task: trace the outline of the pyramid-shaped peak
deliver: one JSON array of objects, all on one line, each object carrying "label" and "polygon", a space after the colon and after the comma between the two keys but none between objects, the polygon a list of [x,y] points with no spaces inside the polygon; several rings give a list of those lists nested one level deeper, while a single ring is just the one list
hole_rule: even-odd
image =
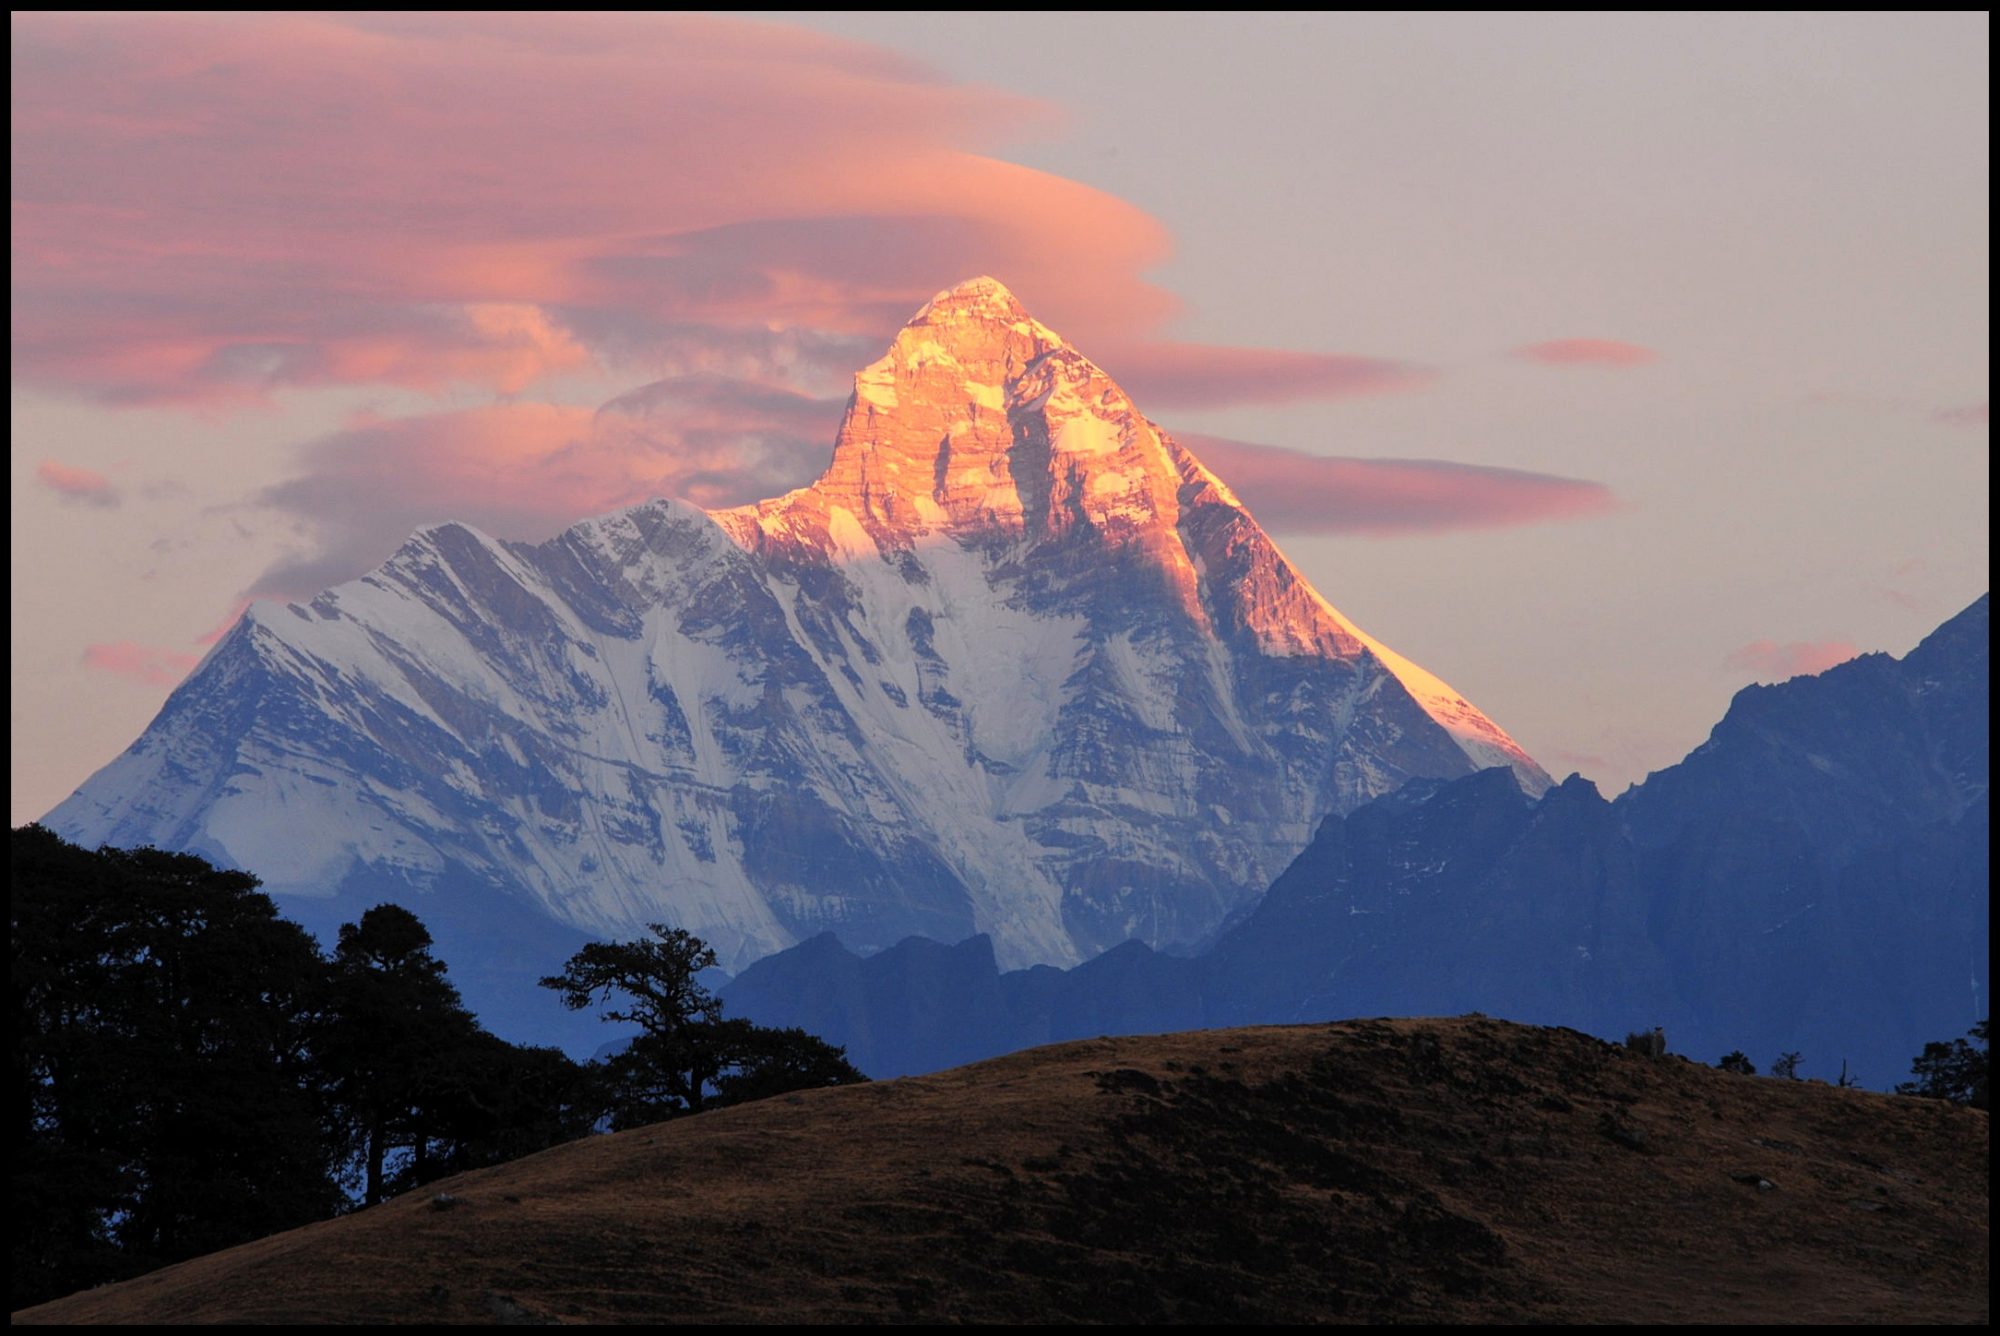
[{"label": "pyramid-shaped peak", "polygon": [[931,299],[930,306],[988,305],[1002,305],[1018,311],[1024,309],[1009,288],[993,277],[983,275],[967,279],[940,292]]},{"label": "pyramid-shaped peak", "polygon": [[941,355],[997,388],[1039,354],[1070,346],[1060,336],[1032,316],[1006,286],[990,276],[968,279],[940,292],[915,313],[900,332],[884,360],[861,373],[865,382],[895,362],[920,365]]},{"label": "pyramid-shaped peak", "polygon": [[1032,321],[1025,307],[1005,285],[990,276],[979,276],[959,283],[936,294],[912,319],[911,325],[936,324],[966,320],[1012,323]]},{"label": "pyramid-shaped peak", "polygon": [[905,324],[883,356],[856,374],[854,395],[827,472],[809,489],[816,499],[900,532],[917,525],[960,532],[1020,534],[1039,531],[1049,513],[1072,514],[1070,490],[1083,486],[1095,500],[1084,510],[1102,512],[1131,490],[1146,491],[1144,512],[1171,510],[1181,475],[1155,432],[1103,372],[1030,314],[1000,281],[982,275],[940,292]]}]

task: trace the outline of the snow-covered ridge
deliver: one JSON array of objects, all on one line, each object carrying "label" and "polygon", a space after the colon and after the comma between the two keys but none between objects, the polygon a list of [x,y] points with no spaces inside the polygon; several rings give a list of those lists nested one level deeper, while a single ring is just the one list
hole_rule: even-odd
[{"label": "snow-covered ridge", "polygon": [[[1293,570],[1235,495],[1192,454],[1144,417],[1110,378],[1048,327],[1033,319],[1000,281],[982,275],[937,294],[912,319],[882,358],[855,375],[855,393],[829,468],[811,487],[725,515],[753,520],[765,533],[792,532],[829,497],[839,497],[881,542],[899,547],[936,532],[996,534],[1016,539],[1062,526],[1067,505],[1106,532],[1169,533],[1155,554],[1183,589],[1194,589],[1202,562],[1181,533],[1184,488],[1190,505],[1224,509],[1273,560],[1255,575],[1243,612],[1266,652],[1355,654],[1357,645],[1373,655],[1478,766],[1511,766],[1530,793],[1547,788],[1549,779],[1517,743],[1447,683],[1361,631]],[[1041,509],[1033,515],[1016,472],[1025,464],[1042,472],[1024,482]]]},{"label": "snow-covered ridge", "polygon": [[1309,586],[1221,481],[1145,417],[1103,371],[1031,316],[991,278],[940,292],[862,373],[825,474],[808,488],[724,512],[663,500],[581,523],[543,545],[502,542],[455,523],[422,530],[380,569],[297,607],[259,606],[218,646],[135,745],[48,817],[71,839],[187,849],[258,871],[275,890],[326,894],[343,885],[466,883],[522,897],[573,927],[619,933],[663,917],[707,936],[735,966],[829,927],[864,950],[916,932],[946,941],[987,931],[1005,965],[1072,962],[1134,936],[1158,946],[1197,940],[1272,880],[1321,820],[1418,777],[1450,777],[1503,763],[1533,792],[1549,781],[1499,729],[1442,682],[1366,637]]}]

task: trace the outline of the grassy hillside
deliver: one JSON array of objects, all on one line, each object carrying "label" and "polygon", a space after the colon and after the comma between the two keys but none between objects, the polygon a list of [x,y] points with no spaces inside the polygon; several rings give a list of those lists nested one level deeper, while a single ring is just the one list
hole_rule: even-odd
[{"label": "grassy hillside", "polygon": [[18,1313],[16,1322],[1233,1321],[1500,1321],[1985,1322],[1988,1309],[1988,1115],[1939,1103],[1724,1073],[1674,1058],[1650,1061],[1579,1034],[1470,1017],[1201,1032],[1066,1043],[921,1078],[800,1094],[560,1147],[367,1210]]}]

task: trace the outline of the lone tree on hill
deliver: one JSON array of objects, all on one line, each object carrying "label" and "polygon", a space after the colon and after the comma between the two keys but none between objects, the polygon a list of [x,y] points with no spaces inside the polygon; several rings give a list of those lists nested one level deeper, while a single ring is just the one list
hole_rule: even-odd
[{"label": "lone tree on hill", "polygon": [[540,986],[557,990],[566,1008],[580,1011],[596,1001],[608,1003],[615,993],[630,999],[621,1009],[604,1009],[603,1020],[639,1025],[648,1035],[669,1036],[694,1025],[712,1023],[720,1019],[721,1004],[700,981],[698,974],[717,965],[716,952],[703,941],[685,930],[656,923],[647,925],[656,940],[590,943],[569,958],[561,975],[541,978]]},{"label": "lone tree on hill", "polygon": [[1735,1050],[1719,1059],[1716,1065],[1720,1070],[1743,1075],[1756,1075],[1756,1069],[1754,1065],[1741,1050]]},{"label": "lone tree on hill", "polygon": [[650,941],[590,943],[568,959],[562,974],[541,979],[573,1011],[599,1004],[602,1019],[639,1026],[642,1033],[606,1064],[614,1100],[612,1126],[622,1128],[804,1088],[860,1082],[868,1079],[846,1061],[843,1049],[797,1029],[767,1029],[739,1019],[723,1019],[721,1001],[700,981],[699,973],[716,965],[715,951],[687,930],[649,923]]}]

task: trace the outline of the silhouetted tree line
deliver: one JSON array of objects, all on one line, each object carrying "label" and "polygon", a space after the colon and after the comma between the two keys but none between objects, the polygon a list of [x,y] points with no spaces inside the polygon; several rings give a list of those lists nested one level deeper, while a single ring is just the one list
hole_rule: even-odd
[{"label": "silhouetted tree line", "polygon": [[17,1122],[12,1243],[13,1305],[21,1307],[350,1210],[449,1174],[518,1157],[608,1127],[622,1127],[788,1091],[861,1080],[839,1050],[810,1035],[729,1021],[695,975],[715,958],[697,938],[656,926],[657,942],[590,945],[548,981],[572,1008],[619,996],[605,1018],[638,1023],[642,1035],[610,1062],[578,1064],[556,1049],[513,1045],[485,1031],[463,1004],[416,915],[382,904],[341,929],[330,959],[304,929],[283,919],[254,876],[160,850],[83,850],[32,824],[11,834],[12,995]]},{"label": "silhouetted tree line", "polygon": [[[1895,1094],[1937,1099],[1988,1109],[1989,1021],[1981,1020],[1968,1032],[1973,1042],[1961,1037],[1948,1042],[1930,1041],[1912,1064],[1913,1080],[1896,1085]],[[1779,1079],[1800,1080],[1801,1053],[1783,1052],[1772,1062],[1771,1075]],[[1723,1056],[1715,1065],[1722,1070],[1743,1075],[1756,1075],[1756,1067],[1739,1049]],[[1852,1089],[1860,1085],[1859,1076],[1848,1071],[1844,1060],[1835,1085]]]}]

